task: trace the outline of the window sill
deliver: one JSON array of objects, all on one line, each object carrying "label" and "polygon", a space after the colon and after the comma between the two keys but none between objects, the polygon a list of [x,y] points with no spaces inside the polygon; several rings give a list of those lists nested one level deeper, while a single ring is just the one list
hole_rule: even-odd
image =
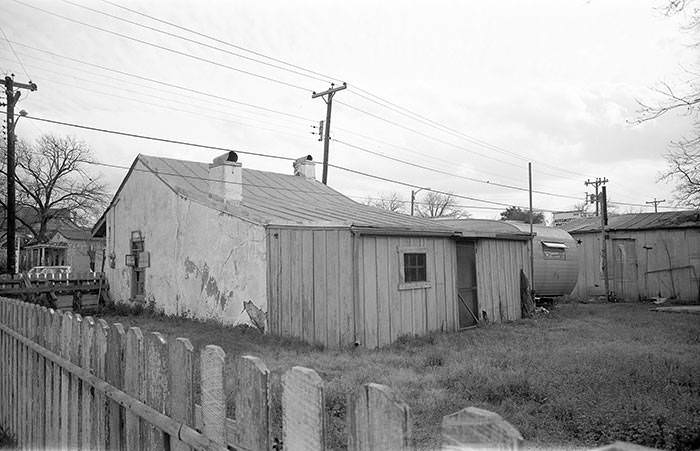
[{"label": "window sill", "polygon": [[431,288],[433,285],[429,282],[411,282],[409,283],[400,283],[398,287],[399,290],[405,290],[424,289]]}]

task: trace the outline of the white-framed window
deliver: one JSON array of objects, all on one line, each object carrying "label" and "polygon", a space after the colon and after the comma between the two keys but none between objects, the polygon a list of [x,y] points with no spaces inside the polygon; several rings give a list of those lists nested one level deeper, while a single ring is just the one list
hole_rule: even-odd
[{"label": "white-framed window", "polygon": [[566,251],[567,247],[566,244],[558,242],[542,241],[542,247],[545,260],[566,260]]},{"label": "white-framed window", "polygon": [[399,290],[403,290],[427,288],[431,287],[431,283],[429,279],[428,266],[430,256],[426,247],[399,247],[398,251],[400,274]]}]

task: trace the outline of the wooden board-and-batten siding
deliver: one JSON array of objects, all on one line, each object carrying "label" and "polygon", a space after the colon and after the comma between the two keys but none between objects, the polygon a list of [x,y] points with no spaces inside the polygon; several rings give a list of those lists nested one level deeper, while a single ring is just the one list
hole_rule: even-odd
[{"label": "wooden board-and-batten siding", "polygon": [[527,241],[489,239],[478,239],[476,247],[476,263],[477,285],[478,311],[479,318],[483,319],[482,312],[486,312],[488,321],[510,321],[522,318],[520,292],[520,270],[522,269],[529,278],[530,265]]},{"label": "wooden board-and-batten siding", "polygon": [[[434,331],[456,331],[457,316],[456,303],[456,259],[455,242],[448,238],[359,235],[359,272],[357,304],[357,339],[370,348],[389,344],[402,335],[422,335]],[[422,288],[399,288],[403,280],[401,254],[401,249],[416,249],[425,250],[426,256],[427,286]]]},{"label": "wooden board-and-batten siding", "polygon": [[[446,238],[381,236],[353,234],[349,229],[303,229],[268,227],[268,294],[269,324],[271,333],[302,338],[306,341],[334,348],[351,345],[356,342],[370,348],[389,344],[401,335],[425,334],[430,331],[456,330],[455,242]],[[399,248],[425,248],[427,255],[428,288],[398,289],[402,279]]]},{"label": "wooden board-and-batten siding", "polygon": [[349,229],[268,228],[268,322],[271,333],[286,336],[297,337],[311,343],[319,343],[332,348],[351,345],[355,340],[353,295],[354,291],[354,255],[353,236]]}]

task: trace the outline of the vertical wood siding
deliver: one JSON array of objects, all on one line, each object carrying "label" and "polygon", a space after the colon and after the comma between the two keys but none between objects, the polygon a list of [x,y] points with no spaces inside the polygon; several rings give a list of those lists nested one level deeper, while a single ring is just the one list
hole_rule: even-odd
[{"label": "vertical wood siding", "polygon": [[353,236],[349,230],[327,229],[322,230],[277,228],[269,227],[267,233],[269,263],[268,268],[268,319],[271,332],[278,335],[297,337],[313,343],[318,343],[335,348],[352,344],[355,340],[354,266]]},{"label": "vertical wood siding", "polygon": [[[657,296],[666,297],[676,296],[681,299],[700,301],[700,244],[700,230],[687,228],[672,230],[612,231],[608,244],[608,265],[611,290],[614,289],[615,272],[617,268],[615,264],[613,242],[620,239],[633,240],[636,256],[636,290],[629,290],[633,298],[625,299],[630,301]],[[574,293],[583,298],[604,294],[603,281],[600,266],[600,234],[596,233],[574,234],[574,237],[581,240],[581,261],[577,285]],[[680,269],[668,271],[671,267]]]},{"label": "vertical wood siding", "polygon": [[481,320],[484,310],[489,320],[499,322],[521,319],[520,278],[521,269],[529,275],[529,256],[526,241],[520,241],[481,239],[476,242],[476,265],[478,312]]},{"label": "vertical wood siding", "polygon": [[[456,329],[456,290],[455,271],[456,263],[455,242],[447,238],[376,236],[364,235],[358,238],[358,256],[359,268],[357,304],[357,340],[370,348],[386,345],[403,335],[419,335],[434,331],[452,331]],[[399,285],[402,280],[399,247],[424,247],[427,251],[427,278],[431,287],[399,290]]]}]

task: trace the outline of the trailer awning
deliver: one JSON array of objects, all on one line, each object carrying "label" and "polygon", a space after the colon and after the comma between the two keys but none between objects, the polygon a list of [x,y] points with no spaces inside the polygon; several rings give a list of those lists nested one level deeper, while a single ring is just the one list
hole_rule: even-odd
[{"label": "trailer awning", "polygon": [[567,245],[563,243],[556,242],[542,241],[542,245],[547,248],[556,249],[567,249]]}]

